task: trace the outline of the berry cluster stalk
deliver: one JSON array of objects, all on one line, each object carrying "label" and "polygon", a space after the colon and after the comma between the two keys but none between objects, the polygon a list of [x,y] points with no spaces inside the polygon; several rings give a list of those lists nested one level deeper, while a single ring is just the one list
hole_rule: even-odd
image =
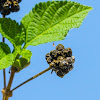
[{"label": "berry cluster stalk", "polygon": [[34,79],[43,74],[53,68],[50,67],[48,68],[34,76],[22,83],[13,89],[12,88],[11,92],[20,87],[26,83]]}]

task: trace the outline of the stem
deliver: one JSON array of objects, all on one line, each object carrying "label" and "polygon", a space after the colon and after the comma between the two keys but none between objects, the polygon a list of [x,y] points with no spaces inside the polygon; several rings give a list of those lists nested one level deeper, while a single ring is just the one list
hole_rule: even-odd
[{"label": "stem", "polygon": [[6,89],[7,91],[10,90],[13,80],[15,72],[14,70],[11,70],[11,73],[8,85]]},{"label": "stem", "polygon": [[[5,90],[4,88],[2,92],[3,94],[3,100],[8,100],[10,96],[11,98],[12,96],[12,92],[10,91],[12,83],[14,78],[15,72],[15,70],[11,69],[11,73],[9,81],[7,86]],[[18,55],[16,59],[19,57]],[[4,91],[4,92],[3,93],[3,91]]]},{"label": "stem", "polygon": [[8,100],[10,96],[11,97],[12,96],[12,92],[10,91],[13,80],[15,72],[14,70],[11,70],[11,73],[9,81],[7,87],[4,91],[6,92],[4,93],[3,94],[3,100]]},{"label": "stem", "polygon": [[4,81],[4,87],[6,90],[6,80],[5,69],[3,69],[3,73]]},{"label": "stem", "polygon": [[[6,74],[5,69],[3,69],[3,73],[4,85],[4,89],[6,89]],[[5,38],[3,36],[2,38],[2,42],[4,43],[5,42]],[[3,95],[3,100],[5,99],[4,93]],[[3,15],[3,18],[5,18],[5,15]]]},{"label": "stem", "polygon": [[26,83],[34,79],[43,74],[51,69],[51,67],[48,68],[34,76],[22,83],[13,89],[12,88],[11,92],[20,87]]},{"label": "stem", "polygon": [[[6,76],[5,69],[3,69],[3,73],[4,81],[4,89],[6,89]],[[5,42],[5,38],[3,36],[2,38],[2,42],[4,43]],[[3,15],[3,18],[5,18],[5,15]]]}]

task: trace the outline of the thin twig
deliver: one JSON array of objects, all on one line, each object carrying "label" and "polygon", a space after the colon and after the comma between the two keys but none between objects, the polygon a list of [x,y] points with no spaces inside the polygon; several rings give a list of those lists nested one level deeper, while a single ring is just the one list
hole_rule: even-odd
[{"label": "thin twig", "polygon": [[[6,73],[5,69],[3,69],[3,73],[4,85],[4,89],[6,89]],[[2,38],[2,42],[4,43],[5,42],[5,38],[3,36]],[[4,93],[3,95],[3,100],[5,99]],[[5,18],[5,15],[3,15],[3,18]]]},{"label": "thin twig", "polygon": [[[4,81],[4,89],[6,89],[6,76],[5,69],[3,69],[3,73]],[[2,41],[3,42],[5,42],[5,38],[3,36]],[[5,18],[5,15],[3,15],[3,18]]]},{"label": "thin twig", "polygon": [[18,88],[25,84],[26,83],[34,79],[43,74],[51,69],[50,67],[48,68],[34,76],[22,83],[10,91],[13,91]]},{"label": "thin twig", "polygon": [[6,78],[5,69],[3,69],[3,73],[4,81],[4,87],[6,90]]}]

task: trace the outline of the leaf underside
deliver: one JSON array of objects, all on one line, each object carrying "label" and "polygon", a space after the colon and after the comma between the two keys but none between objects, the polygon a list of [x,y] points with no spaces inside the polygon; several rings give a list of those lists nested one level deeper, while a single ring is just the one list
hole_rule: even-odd
[{"label": "leaf underside", "polygon": [[25,39],[26,47],[30,45],[34,45],[32,46],[38,45],[40,44],[54,41],[63,40],[66,36],[68,32],[71,28],[78,28],[81,24],[88,13],[92,8],[87,6],[81,5],[79,3],[75,2],[68,1],[64,0],[66,1],[49,1],[45,3],[45,2],[37,4],[30,13],[25,16],[22,20],[21,23],[25,29],[26,36]]}]

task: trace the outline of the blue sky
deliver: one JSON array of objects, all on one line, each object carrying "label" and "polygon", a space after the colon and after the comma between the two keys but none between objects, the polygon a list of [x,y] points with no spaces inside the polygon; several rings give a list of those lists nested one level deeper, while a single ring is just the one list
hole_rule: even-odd
[{"label": "blue sky", "polygon": [[[100,24],[99,26],[100,20],[100,7],[99,9],[100,4],[100,0],[73,0],[85,5],[87,5],[93,7],[93,10],[89,12],[88,16],[86,18],[83,22],[80,28],[73,29],[69,31],[68,36],[63,40],[54,42],[55,46],[59,44],[63,44],[66,48],[68,47],[72,48],[73,53],[73,57],[74,55],[76,60],[75,59],[74,69],[70,72],[63,78],[58,77],[55,73],[51,74],[51,71],[48,71],[48,72],[24,85],[18,89],[13,92],[13,97],[9,99],[12,100],[100,100],[100,62]],[[53,42],[49,42],[51,43],[42,44],[37,46],[29,46],[28,49],[32,51],[33,54],[32,57],[30,66],[15,75],[15,76],[12,87],[13,88],[22,82],[26,80],[36,74],[40,72],[48,67],[48,65],[45,59],[45,54],[50,52],[50,51],[55,49],[56,48],[52,46]],[[20,4],[21,9],[19,12],[10,14],[8,17],[17,21],[19,23],[22,18],[22,17],[30,11],[35,4],[41,2],[39,1],[44,1],[46,2],[48,0],[23,0]],[[3,86],[3,74],[1,69],[0,71],[0,90],[2,90]],[[8,67],[6,71],[7,73],[7,82],[10,75],[8,74],[9,68]],[[12,50],[12,46],[8,40],[6,40],[6,42],[11,48]],[[2,95],[0,91],[0,100],[2,99]],[[2,38],[0,34],[0,43]],[[2,17],[1,14],[0,17]]]}]

